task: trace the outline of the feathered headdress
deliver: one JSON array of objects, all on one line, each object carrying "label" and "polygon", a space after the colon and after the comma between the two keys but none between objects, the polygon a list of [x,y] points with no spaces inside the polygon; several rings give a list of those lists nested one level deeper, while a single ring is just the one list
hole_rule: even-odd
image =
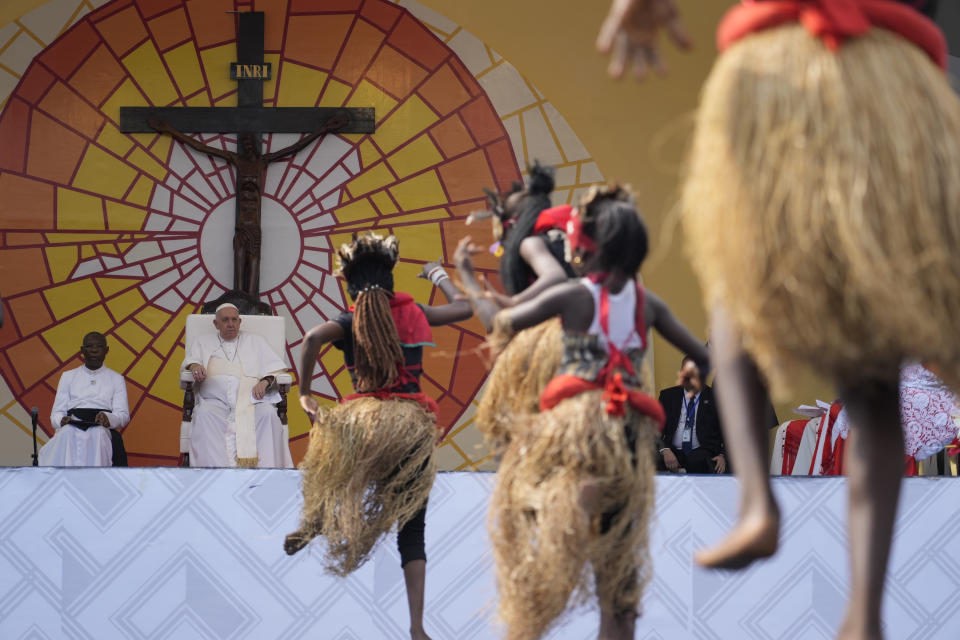
[{"label": "feathered headdress", "polygon": [[[487,188],[483,189],[488,202],[488,209],[472,212],[467,219],[467,224],[493,217],[494,233],[495,237],[500,237],[504,228],[509,228],[513,212],[506,210],[506,200],[511,195],[525,190],[524,185],[520,182],[514,181],[510,190],[502,194]],[[552,167],[542,165],[536,160],[532,166],[528,166],[529,181],[526,190],[530,195],[550,195],[555,185],[554,177],[555,171]]]},{"label": "feathered headdress", "polygon": [[381,262],[391,271],[399,258],[398,242],[395,236],[391,235],[385,238],[372,232],[368,232],[361,235],[354,233],[351,242],[340,246],[337,252],[339,260],[335,275],[348,279],[353,266],[362,261],[369,260],[376,260]]}]

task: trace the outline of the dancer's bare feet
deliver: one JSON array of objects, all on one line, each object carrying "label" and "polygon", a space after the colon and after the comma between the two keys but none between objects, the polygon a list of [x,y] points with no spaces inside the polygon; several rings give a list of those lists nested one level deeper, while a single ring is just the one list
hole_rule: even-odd
[{"label": "dancer's bare feet", "polygon": [[882,632],[879,628],[872,628],[852,622],[849,618],[841,627],[837,635],[837,640],[884,640],[884,636]]},{"label": "dancer's bare feet", "polygon": [[411,640],[433,640],[426,634],[425,630],[421,628],[417,630],[411,629]]},{"label": "dancer's bare feet", "polygon": [[305,547],[310,541],[300,530],[298,530],[286,536],[284,543],[284,550],[286,554],[292,556]]},{"label": "dancer's bare feet", "polygon": [[720,542],[711,548],[704,549],[695,554],[695,561],[704,568],[727,569],[740,569],[746,567],[755,560],[772,556],[777,551],[779,532],[779,512],[775,506],[760,514],[743,517],[729,534]]}]

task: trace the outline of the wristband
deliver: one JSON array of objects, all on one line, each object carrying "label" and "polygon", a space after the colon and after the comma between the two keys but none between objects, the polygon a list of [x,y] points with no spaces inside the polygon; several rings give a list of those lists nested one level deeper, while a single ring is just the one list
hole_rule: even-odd
[{"label": "wristband", "polygon": [[450,279],[448,275],[445,270],[442,266],[437,266],[428,273],[428,278],[435,286],[439,286],[442,281]]}]

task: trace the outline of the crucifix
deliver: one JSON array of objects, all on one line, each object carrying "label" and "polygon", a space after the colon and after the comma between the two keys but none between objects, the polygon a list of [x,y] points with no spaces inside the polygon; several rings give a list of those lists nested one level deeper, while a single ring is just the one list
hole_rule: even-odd
[{"label": "crucifix", "polygon": [[[333,131],[344,133],[373,133],[375,129],[374,108],[274,107],[263,107],[263,82],[271,76],[270,63],[264,63],[264,12],[243,12],[238,14],[237,62],[230,65],[230,75],[238,81],[238,107],[120,107],[120,130],[124,132],[159,132],[168,134],[195,150],[222,158],[234,166],[237,176],[233,290],[217,300],[240,298],[261,309],[265,306],[259,300],[262,193],[267,165],[274,160],[296,153],[324,134]],[[299,141],[285,148],[266,154],[261,152],[261,136],[263,132],[280,133],[310,133]],[[203,144],[185,133],[237,133],[237,150],[233,152]]]}]

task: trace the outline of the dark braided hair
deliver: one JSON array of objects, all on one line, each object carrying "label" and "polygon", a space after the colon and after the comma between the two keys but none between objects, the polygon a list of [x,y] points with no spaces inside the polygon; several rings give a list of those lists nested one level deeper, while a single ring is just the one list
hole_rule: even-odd
[{"label": "dark braided hair", "polygon": [[[508,230],[505,230],[502,244],[504,252],[500,264],[500,274],[502,283],[508,294],[514,295],[529,287],[531,270],[520,255],[520,245],[532,232],[541,211],[552,206],[550,195],[554,187],[554,171],[551,167],[543,166],[537,162],[529,169],[529,182],[525,194],[515,208],[515,213],[508,219],[512,221]],[[506,196],[523,191],[523,184],[514,183],[513,188]]]},{"label": "dark braided hair", "polygon": [[355,237],[349,245],[342,246],[339,253],[342,262],[341,273],[346,280],[348,293],[355,301],[352,326],[354,342],[354,369],[356,390],[362,393],[390,387],[396,382],[398,367],[404,362],[397,329],[390,310],[390,300],[393,295],[394,280],[392,270],[398,256],[396,239],[392,236],[385,240],[372,234]]},{"label": "dark braided hair", "polygon": [[582,217],[583,232],[597,244],[597,253],[589,258],[588,271],[610,272],[618,270],[629,275],[636,274],[648,252],[648,239],[646,227],[634,203],[634,197],[628,187],[613,184],[603,187],[594,187],[582,200],[580,208]]}]

